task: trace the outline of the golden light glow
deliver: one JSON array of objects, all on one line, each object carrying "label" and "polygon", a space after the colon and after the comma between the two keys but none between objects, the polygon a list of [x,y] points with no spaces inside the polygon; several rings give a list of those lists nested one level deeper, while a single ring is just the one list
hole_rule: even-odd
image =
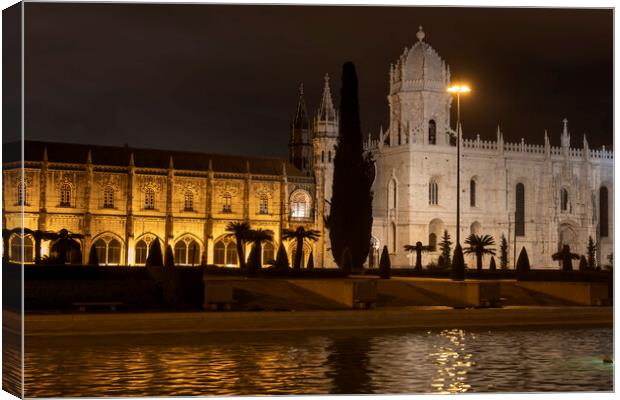
[{"label": "golden light glow", "polygon": [[466,93],[471,92],[471,88],[469,86],[465,85],[455,85],[448,87],[448,89],[447,90],[452,93]]}]

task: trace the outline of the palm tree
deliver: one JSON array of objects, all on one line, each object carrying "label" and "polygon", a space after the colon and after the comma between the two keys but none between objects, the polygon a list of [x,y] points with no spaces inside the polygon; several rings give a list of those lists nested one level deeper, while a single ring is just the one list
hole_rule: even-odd
[{"label": "palm tree", "polygon": [[249,223],[245,222],[229,222],[225,230],[230,233],[225,236],[228,238],[232,238],[236,241],[236,246],[240,269],[246,267],[244,252],[244,246],[248,238],[248,235],[251,230]]},{"label": "palm tree", "polygon": [[486,246],[494,246],[495,242],[492,236],[488,235],[476,235],[472,233],[464,242],[470,246],[463,250],[465,254],[475,254],[477,262],[477,270],[482,270],[482,263],[483,255],[488,254],[494,256],[496,253],[494,249],[487,249]]},{"label": "palm tree", "polygon": [[252,242],[254,247],[255,245],[258,252],[254,255],[255,260],[250,259],[249,262],[256,264],[251,267],[259,270],[262,266],[262,253],[261,251],[263,243],[273,241],[273,237],[274,233],[272,230],[265,230],[260,228],[258,229],[249,230],[247,234],[247,240]]},{"label": "palm tree", "polygon": [[581,257],[575,253],[571,253],[569,245],[563,245],[562,250],[552,255],[552,259],[558,261],[562,261],[562,271],[572,271],[572,260],[575,259],[575,260]]},{"label": "palm tree", "polygon": [[422,270],[421,259],[422,252],[429,252],[435,250],[435,246],[429,245],[425,246],[419,241],[414,245],[405,245],[404,247],[405,251],[407,251],[411,253],[416,252],[416,257],[415,270]]},{"label": "palm tree", "polygon": [[316,230],[306,230],[303,226],[299,226],[295,231],[287,229],[283,230],[282,235],[283,239],[288,240],[296,240],[296,249],[295,254],[294,269],[301,269],[301,267],[303,256],[303,246],[305,240],[314,241],[318,240],[320,236],[320,232]]}]

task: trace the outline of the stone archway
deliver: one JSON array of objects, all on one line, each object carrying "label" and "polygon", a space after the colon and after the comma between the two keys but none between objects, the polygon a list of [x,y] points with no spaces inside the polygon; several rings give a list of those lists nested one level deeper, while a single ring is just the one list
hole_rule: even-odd
[{"label": "stone archway", "polygon": [[568,223],[561,223],[558,228],[558,251],[561,250],[564,245],[570,246],[572,252],[577,252],[578,246],[579,245],[578,236],[575,228],[572,224]]}]

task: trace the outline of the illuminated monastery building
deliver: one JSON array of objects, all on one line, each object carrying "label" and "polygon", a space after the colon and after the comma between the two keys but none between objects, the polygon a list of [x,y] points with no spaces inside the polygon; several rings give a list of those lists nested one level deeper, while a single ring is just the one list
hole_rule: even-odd
[{"label": "illuminated monastery building", "polygon": [[[82,235],[82,262],[87,263],[88,249],[97,248],[100,264],[144,265],[151,241],[158,239],[173,248],[176,265],[238,264],[234,241],[226,238],[225,226],[231,221],[248,221],[252,227],[274,230],[274,243],[263,244],[263,260],[273,260],[283,229],[301,226],[322,231],[321,239],[303,250],[306,258],[312,249],[317,266],[335,266],[329,248],[329,239],[323,221],[329,210],[338,120],[328,80],[325,76],[323,95],[311,124],[301,90],[289,137],[289,160],[182,152],[25,141],[24,181],[20,175],[19,144],[4,145],[3,224],[8,230],[21,226],[20,202],[24,201],[24,226],[30,230],[59,231],[63,228]],[[589,235],[600,244],[598,258],[602,264],[613,250],[613,153],[605,149],[590,149],[584,135],[581,148],[572,147],[567,123],[564,119],[559,148],[552,145],[545,131],[543,145],[505,142],[499,126],[494,141],[463,137],[461,144],[461,243],[471,233],[492,235],[497,243],[503,233],[509,241],[511,266],[514,248],[525,247],[535,268],[555,266],[550,257],[563,244],[569,244],[573,252],[584,254]],[[452,95],[446,91],[450,83],[450,69],[425,39],[421,28],[416,41],[390,68],[389,127],[365,142],[366,149],[372,152],[376,161],[373,210],[373,255],[375,266],[381,246],[387,245],[394,265],[412,265],[411,256],[402,249],[405,244],[437,244],[446,229],[454,242],[456,225],[456,133],[450,122]],[[19,259],[20,236],[14,233],[7,242],[11,259]],[[34,239],[25,235],[25,262],[34,260]],[[437,262],[439,250],[424,254],[424,263]],[[54,243],[43,242],[42,255],[49,254]],[[289,258],[295,244],[288,243]]]}]

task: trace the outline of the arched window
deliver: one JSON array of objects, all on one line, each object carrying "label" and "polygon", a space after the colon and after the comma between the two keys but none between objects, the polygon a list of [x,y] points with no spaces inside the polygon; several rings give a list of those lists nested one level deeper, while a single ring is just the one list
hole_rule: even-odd
[{"label": "arched window", "polygon": [[232,241],[231,241],[227,243],[226,252],[226,264],[229,265],[234,265],[238,264],[238,259],[237,254],[236,243]]},{"label": "arched window", "polygon": [[308,218],[310,215],[310,198],[306,191],[298,190],[291,195],[291,216],[294,218]]},{"label": "arched window", "polygon": [[396,181],[393,179],[389,181],[388,190],[388,209],[393,210],[391,209],[396,209],[397,205],[397,185]]},{"label": "arched window", "polygon": [[146,264],[146,260],[148,255],[148,247],[145,241],[144,240],[140,240],[136,245],[135,252],[135,264],[140,265]]},{"label": "arched window", "polygon": [[184,195],[184,210],[187,211],[193,211],[194,199],[194,195],[192,191],[188,190],[187,190]]},{"label": "arched window", "polygon": [[237,265],[238,263],[237,251],[236,246],[236,242],[232,240],[224,239],[216,242],[214,246],[214,264],[223,265]]},{"label": "arched window", "polygon": [[108,264],[118,265],[121,261],[121,245],[119,241],[115,239],[111,239],[108,243],[108,250],[107,259]]},{"label": "arched window", "polygon": [[321,162],[323,163],[325,160],[325,152],[323,151],[321,151]]},{"label": "arched window", "polygon": [[609,213],[608,204],[608,189],[604,186],[602,186],[599,191],[599,221],[600,237],[609,237],[608,220]]},{"label": "arched window", "polygon": [[226,192],[223,196],[223,207],[222,212],[225,213],[231,213],[232,211],[232,197],[230,193]]},{"label": "arched window", "polygon": [[97,257],[99,265],[116,265],[120,264],[120,256],[121,246],[119,241],[113,238],[108,241],[104,240],[104,238],[100,238],[91,246],[91,251],[95,250],[97,254]]},{"label": "arched window", "polygon": [[560,199],[561,211],[567,211],[568,209],[568,193],[566,189],[564,188],[563,187],[560,191]]},{"label": "arched window", "polygon": [[266,195],[261,195],[259,199],[259,214],[267,215],[269,212],[268,206],[269,202],[268,196]]},{"label": "arched window", "polygon": [[104,188],[104,196],[103,207],[106,208],[114,208],[114,190],[112,187],[108,186]]},{"label": "arched window", "polygon": [[145,191],[145,195],[144,208],[147,209],[155,209],[155,194],[153,189],[148,187]]},{"label": "arched window", "polygon": [[66,183],[61,185],[60,194],[60,206],[63,207],[70,207],[71,205],[71,185]]},{"label": "arched window", "polygon": [[437,235],[434,233],[430,233],[429,236],[429,246],[436,248],[437,244]]},{"label": "arched window", "polygon": [[264,264],[270,263],[275,260],[275,249],[273,244],[269,242],[266,242],[263,246],[263,254],[262,259]]},{"label": "arched window", "polygon": [[515,234],[518,236],[525,236],[525,191],[524,186],[521,182],[516,185],[515,201],[516,205],[515,214]]},{"label": "arched window", "polygon": [[470,206],[472,207],[476,207],[476,181],[473,179],[471,179],[470,182]]},{"label": "arched window", "polygon": [[428,140],[429,144],[434,145],[436,144],[436,123],[434,120],[430,120],[429,122],[428,135]]},{"label": "arched window", "polygon": [[196,265],[200,264],[199,257],[200,247],[197,241],[189,237],[185,237],[184,239],[177,241],[174,247],[174,255],[175,265]]},{"label": "arched window", "polygon": [[[23,237],[14,234],[10,241],[10,258],[12,261],[29,263],[33,262],[34,258],[34,245],[33,241],[30,236]],[[23,251],[23,260],[22,257],[22,249]]]},{"label": "arched window", "polygon": [[388,239],[389,247],[392,253],[394,253],[397,251],[396,234],[396,224],[391,222],[388,234]]},{"label": "arched window", "polygon": [[214,264],[218,264],[221,265],[226,264],[226,245],[221,240],[214,245]]},{"label": "arched window", "polygon": [[28,205],[29,200],[28,191],[28,187],[24,182],[20,182],[17,187],[17,204],[20,205]]},{"label": "arched window", "polygon": [[332,159],[332,155],[331,151],[328,151],[328,162],[331,163]]},{"label": "arched window", "polygon": [[437,205],[438,203],[438,186],[437,182],[433,179],[429,182],[429,205]]}]

